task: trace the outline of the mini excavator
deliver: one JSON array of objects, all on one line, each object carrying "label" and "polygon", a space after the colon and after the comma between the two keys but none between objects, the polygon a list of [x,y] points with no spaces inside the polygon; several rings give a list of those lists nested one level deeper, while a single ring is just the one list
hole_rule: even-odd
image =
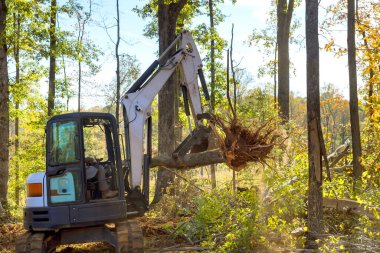
[{"label": "mini excavator", "polygon": [[[27,196],[24,211],[24,226],[27,231],[16,243],[16,253],[39,253],[54,252],[58,245],[103,241],[113,246],[116,252],[144,252],[143,240],[141,228],[133,218],[144,214],[149,205],[149,169],[152,152],[152,128],[151,105],[153,100],[176,69],[179,68],[181,80],[180,84],[183,95],[185,111],[188,117],[191,133],[177,148],[173,154],[173,159],[180,159],[191,150],[202,144],[203,148],[195,148],[198,152],[204,150],[204,144],[210,132],[210,128],[204,125],[204,119],[208,119],[208,114],[203,112],[198,82],[199,78],[205,99],[210,100],[202,70],[202,64],[200,56],[191,34],[183,30],[159,58],[155,60],[122,97],[120,101],[123,107],[124,127],[124,136],[119,139],[119,131],[115,117],[111,114],[86,112],[71,113],[54,116],[46,123],[46,171],[30,174],[26,181]],[[173,49],[177,49],[173,55],[168,55]]]}]

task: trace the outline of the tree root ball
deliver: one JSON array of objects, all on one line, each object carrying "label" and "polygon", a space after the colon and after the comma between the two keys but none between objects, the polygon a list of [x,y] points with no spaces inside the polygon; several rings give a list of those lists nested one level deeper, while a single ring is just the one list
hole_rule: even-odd
[{"label": "tree root ball", "polygon": [[224,154],[226,160],[226,164],[233,170],[238,171],[246,167],[248,163],[253,162],[266,163],[266,160],[270,158],[270,154],[276,143],[276,141],[280,136],[276,130],[276,125],[272,120],[259,127],[245,127],[235,116],[230,122],[223,119],[216,115],[213,114],[210,125],[218,139],[220,147]]}]

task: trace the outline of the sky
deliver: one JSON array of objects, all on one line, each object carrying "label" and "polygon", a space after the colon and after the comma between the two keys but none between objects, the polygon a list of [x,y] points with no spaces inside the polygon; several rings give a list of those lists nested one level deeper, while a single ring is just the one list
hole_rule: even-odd
[{"label": "sky", "polygon": [[[261,30],[267,26],[268,13],[270,9],[270,1],[239,0],[234,4],[227,0],[220,7],[226,18],[224,22],[218,28],[219,33],[225,40],[230,41],[232,24],[234,24],[234,59],[240,63],[239,67],[245,68],[253,78],[248,87],[264,86],[267,82],[273,79],[269,77],[258,79],[257,74],[258,68],[263,62],[263,56],[256,47],[248,45],[247,40],[253,29]],[[115,19],[116,14],[115,1],[105,0],[96,0],[93,14],[95,23],[88,28],[88,36],[101,48],[104,54],[100,59],[101,71],[95,76],[91,77],[90,81],[96,83],[96,87],[111,83],[115,77],[116,63],[113,54],[115,46],[111,40],[116,38]],[[137,6],[141,6],[147,1],[141,0],[125,0],[120,2],[121,36],[120,52],[135,55],[140,65],[142,73],[156,58],[158,46],[156,39],[148,39],[143,34],[147,21],[139,17],[132,9]],[[290,60],[295,68],[294,74],[291,73],[290,90],[300,96],[306,96],[306,58],[304,34],[304,16],[305,8],[304,3],[295,10],[294,19],[298,19],[302,25],[296,32],[296,36],[302,41],[302,45],[291,45],[290,50]],[[348,78],[347,57],[336,58],[332,53],[327,53],[321,50],[320,55],[320,87],[332,82],[348,99]],[[83,107],[104,106],[104,101],[98,92],[94,92],[92,86],[84,90]],[[345,46],[346,34],[343,29],[334,33],[337,43]],[[335,2],[335,0],[322,0],[320,4],[325,7]],[[324,37],[320,35],[320,48],[328,42]],[[76,101],[75,96],[70,103],[70,109],[76,109]],[[326,15],[324,8],[320,8],[320,21]],[[195,23],[207,21],[204,17],[196,19]],[[102,26],[109,25],[108,34]],[[98,99],[93,99],[95,94]],[[205,51],[200,53],[205,55]],[[72,88],[76,91],[76,87]]]}]

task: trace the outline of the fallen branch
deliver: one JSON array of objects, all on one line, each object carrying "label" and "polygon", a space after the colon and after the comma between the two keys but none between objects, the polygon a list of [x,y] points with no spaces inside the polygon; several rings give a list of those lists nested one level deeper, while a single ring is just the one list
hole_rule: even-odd
[{"label": "fallen branch", "polygon": [[224,163],[226,162],[222,152],[217,149],[198,153],[186,154],[183,158],[178,160],[168,156],[161,156],[153,157],[150,165],[151,169],[153,167],[163,166],[168,168],[185,169],[199,167],[213,164]]},{"label": "fallen branch", "polygon": [[343,158],[347,156],[349,153],[350,143],[351,142],[347,140],[344,144],[338,147],[333,153],[329,154],[327,158],[330,166],[332,168]]},{"label": "fallen branch", "polygon": [[339,211],[347,211],[356,214],[360,215],[364,215],[372,219],[379,220],[377,219],[379,218],[374,215],[374,208],[378,214],[379,212],[380,214],[380,209],[375,207],[365,207],[365,205],[353,200],[347,199],[340,199],[324,197],[323,200],[323,206],[327,208],[333,208]]}]

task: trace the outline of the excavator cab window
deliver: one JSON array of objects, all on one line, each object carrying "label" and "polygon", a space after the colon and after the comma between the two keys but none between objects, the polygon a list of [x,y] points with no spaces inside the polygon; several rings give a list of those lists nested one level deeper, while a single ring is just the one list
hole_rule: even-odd
[{"label": "excavator cab window", "polygon": [[118,194],[117,187],[114,142],[110,121],[106,119],[92,118],[85,118],[83,121],[83,133],[84,147],[85,167],[87,199],[92,200],[111,198],[116,197]]},{"label": "excavator cab window", "polygon": [[49,202],[53,204],[57,204],[71,202],[76,202],[81,200],[81,179],[80,156],[79,149],[80,145],[78,132],[79,132],[78,122],[74,120],[67,120],[65,121],[58,121],[51,123],[49,129],[48,148],[48,184],[50,189]]},{"label": "excavator cab window", "polygon": [[107,147],[107,144],[105,131],[109,126],[109,122],[106,120],[96,120],[85,119],[83,126],[84,143],[85,153],[85,157],[90,157],[104,162],[109,160],[107,148],[111,149],[112,153],[112,147]]},{"label": "excavator cab window", "polygon": [[76,121],[60,121],[52,123],[50,133],[50,155],[49,164],[53,165],[70,163],[74,163],[80,161],[79,150],[78,129],[78,125]]}]

